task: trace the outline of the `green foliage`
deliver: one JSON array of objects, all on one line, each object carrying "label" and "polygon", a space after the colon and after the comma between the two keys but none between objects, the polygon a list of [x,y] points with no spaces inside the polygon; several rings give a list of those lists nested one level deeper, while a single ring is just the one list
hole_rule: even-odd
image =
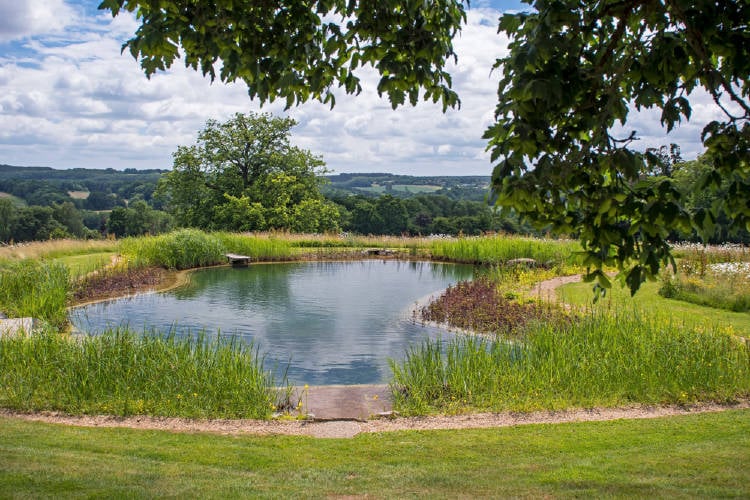
[{"label": "green foliage", "polygon": [[742,246],[726,245],[722,247],[707,248],[695,246],[682,249],[683,258],[678,262],[677,271],[673,273],[666,271],[662,273],[659,294],[666,298],[671,298],[705,306],[739,312],[750,312],[750,253]]},{"label": "green foliage", "polygon": [[256,237],[248,235],[233,233],[219,232],[212,235],[220,240],[227,252],[248,256],[257,261],[268,261],[287,260],[291,258],[291,243],[281,238],[271,237]]},{"label": "green foliage", "polygon": [[[512,38],[509,54],[495,63],[504,73],[498,89],[496,121],[485,133],[494,162],[493,185],[499,204],[546,230],[576,235],[582,242],[590,277],[606,288],[611,286],[603,268],[614,265],[633,293],[665,265],[674,264],[667,240],[671,230],[709,234],[719,214],[724,213],[733,228],[750,229],[750,79],[750,44],[746,41],[750,7],[746,2],[700,0],[689,4],[677,2],[604,0],[593,5],[572,0],[528,0],[534,11],[503,15],[498,28]],[[360,90],[355,68],[371,64],[381,73],[378,91],[387,94],[394,108],[408,100],[414,105],[422,88],[426,98],[443,101],[444,107],[458,103],[443,63],[454,54],[451,41],[466,18],[462,1],[348,2],[341,0],[286,3],[279,9],[251,0],[205,9],[184,1],[162,1],[156,6],[144,0],[104,0],[100,7],[117,15],[120,10],[136,11],[142,25],[125,45],[149,75],[172,64],[182,48],[187,65],[215,78],[214,64],[221,58],[220,78],[225,82],[241,78],[248,84],[250,96],[265,102],[285,96],[288,106],[313,98],[334,104],[331,88],[336,81],[350,94]],[[637,138],[636,130],[617,137],[617,127],[627,128],[629,108],[661,110],[661,123],[669,131],[692,114],[691,95],[698,89],[704,89],[724,115],[724,121],[711,121],[701,135],[711,167],[701,181],[701,189],[727,189],[711,208],[689,212],[683,204],[683,195],[669,177],[644,176],[659,162],[658,154],[638,152],[630,147]]]},{"label": "green foliage", "polygon": [[305,436],[221,435],[217,433],[73,426],[35,422],[26,419],[0,417],[0,490],[19,497],[234,497],[365,497],[392,498],[408,496],[430,498],[575,498],[588,497],[635,498],[726,498],[750,496],[750,471],[746,465],[750,444],[750,413],[747,409],[660,418],[517,426],[506,428],[363,433],[352,439],[315,439]]},{"label": "green foliage", "polygon": [[318,176],[325,172],[323,161],[308,151],[292,146],[289,139],[290,129],[297,123],[289,118],[275,117],[269,114],[237,114],[223,124],[211,119],[199,134],[197,144],[190,146],[180,146],[174,156],[174,169],[161,179],[157,195],[165,203],[179,225],[205,229],[243,231],[293,228],[306,231],[335,230],[338,226],[338,214],[334,207],[322,201]]},{"label": "green foliage", "polygon": [[278,401],[273,376],[264,370],[257,348],[219,338],[213,341],[202,338],[190,339],[162,338],[156,335],[137,335],[132,332],[117,330],[100,335],[71,339],[54,332],[0,339],[0,406],[23,411],[53,410],[73,414],[99,413],[117,415],[141,414],[201,418],[268,418]]},{"label": "green foliage", "polygon": [[227,251],[218,237],[193,229],[184,229],[153,237],[127,238],[121,241],[120,252],[132,263],[139,266],[158,266],[171,269],[185,269],[221,263],[225,262],[224,253]]},{"label": "green foliage", "polygon": [[[667,241],[671,230],[708,232],[719,211],[725,211],[735,227],[744,228],[750,221],[747,195],[750,191],[750,80],[750,51],[746,36],[750,7],[745,2],[623,2],[608,0],[594,5],[566,0],[557,3],[533,2],[537,12],[503,15],[499,28],[513,38],[508,56],[496,61],[503,74],[498,91],[497,122],[486,131],[495,165],[492,184],[498,193],[498,204],[512,208],[539,225],[580,236],[587,258],[586,262],[601,285],[610,286],[602,267],[616,266],[633,293],[645,279],[656,277],[662,265],[673,263]],[[710,168],[700,185],[703,190],[727,181],[727,195],[710,208],[688,213],[675,183],[667,177],[642,177],[659,158],[651,152],[641,153],[629,148],[637,132],[617,139],[614,130],[618,124],[626,128],[629,106],[661,109],[661,122],[669,130],[692,115],[690,93],[702,86],[725,113],[725,122],[713,121],[704,128],[703,139]]]},{"label": "green foliage", "polygon": [[539,265],[554,266],[570,263],[574,260],[574,254],[581,249],[577,243],[571,241],[543,239],[513,236],[494,236],[492,237],[448,239],[435,240],[430,243],[429,248],[431,255],[435,258],[461,262],[480,264],[501,264],[513,259],[524,258],[530,258],[536,260]]},{"label": "green foliage", "polygon": [[[333,86],[336,82],[348,94],[361,92],[359,68],[372,65],[379,73],[378,93],[387,95],[394,109],[408,98],[413,105],[418,101],[420,87],[424,89],[424,100],[442,101],[444,108],[458,104],[457,95],[451,89],[451,77],[444,69],[446,59],[454,56],[452,39],[466,17],[462,3],[450,0],[425,3],[420,0],[393,2],[350,2],[343,0],[320,0],[312,2],[286,2],[280,6],[252,0],[242,0],[231,3],[218,3],[209,8],[181,0],[162,2],[158,5],[142,0],[103,0],[99,7],[116,15],[122,10],[135,12],[141,23],[134,36],[123,45],[137,59],[148,76],[170,67],[182,52],[187,66],[225,82],[241,79],[247,84],[250,97],[264,102],[284,98],[288,107],[312,99],[335,105]],[[219,59],[222,68],[214,68]]]},{"label": "green foliage", "polygon": [[45,321],[54,326],[61,327],[67,322],[67,300],[70,288],[68,267],[60,262],[29,260],[24,260],[4,263],[0,268],[0,311],[11,317],[31,317]]},{"label": "green foliage", "polygon": [[704,329],[678,323],[659,315],[645,315],[632,309],[624,308],[612,314],[590,313],[581,320],[564,326],[540,323],[532,324],[521,341],[491,340],[479,337],[460,337],[446,341],[428,341],[410,351],[402,363],[391,362],[394,373],[393,390],[396,408],[406,413],[444,412],[465,409],[500,411],[509,410],[560,409],[574,407],[619,406],[634,403],[683,403],[708,400],[725,401],[750,395],[750,349],[741,339],[716,329]]},{"label": "green foliage", "polygon": [[107,222],[107,228],[108,232],[118,237],[136,236],[148,233],[151,234],[158,234],[164,232],[170,228],[171,224],[171,219],[166,213],[152,209],[144,200],[136,200],[127,207],[117,207],[113,208],[109,215]]}]

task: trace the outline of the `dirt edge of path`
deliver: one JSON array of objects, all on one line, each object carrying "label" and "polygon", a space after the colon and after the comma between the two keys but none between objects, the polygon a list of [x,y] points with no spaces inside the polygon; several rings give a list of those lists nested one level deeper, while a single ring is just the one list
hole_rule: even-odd
[{"label": "dirt edge of path", "polygon": [[455,415],[389,418],[358,422],[349,420],[333,421],[281,420],[196,420],[179,418],[142,416],[122,417],[101,415],[85,416],[72,416],[52,412],[24,413],[0,409],[0,417],[55,424],[85,427],[125,428],[143,430],[154,430],[185,433],[210,433],[222,435],[254,435],[258,436],[281,435],[309,436],[323,438],[349,438],[361,433],[389,432],[411,430],[446,430],[495,428],[534,424],[549,424],[616,420],[625,419],[644,419],[725,411],[750,409],[750,398],[731,403],[699,403],[687,405],[636,405],[627,407],[607,408],[573,409],[554,411],[483,413]]}]

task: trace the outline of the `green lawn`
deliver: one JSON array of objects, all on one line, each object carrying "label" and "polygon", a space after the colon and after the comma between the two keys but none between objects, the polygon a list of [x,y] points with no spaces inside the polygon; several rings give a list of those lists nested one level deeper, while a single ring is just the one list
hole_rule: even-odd
[{"label": "green lawn", "polygon": [[[731,326],[737,334],[746,336],[750,335],[750,313],[740,313],[696,305],[686,302],[673,299],[667,299],[658,295],[659,283],[655,282],[649,282],[644,284],[632,299],[633,303],[646,311],[664,313],[678,320],[699,324],[719,324],[723,326]],[[593,297],[592,289],[593,283],[573,283],[557,288],[557,297],[564,302],[582,305],[591,305]],[[631,301],[629,289],[621,287],[618,283],[614,283],[610,291],[593,307],[619,307]]]},{"label": "green lawn", "polygon": [[0,497],[66,497],[73,496],[120,497],[129,496],[229,497],[242,496],[265,497],[364,495],[381,498],[402,497],[685,497],[750,497],[750,409],[717,413],[644,420],[519,426],[503,429],[362,434],[351,440],[296,437],[241,437],[103,428],[80,428],[0,418]]},{"label": "green lawn", "polygon": [[69,268],[72,277],[81,276],[105,266],[110,263],[112,258],[117,253],[113,252],[98,252],[94,253],[77,255],[71,255],[53,259],[64,264]]}]

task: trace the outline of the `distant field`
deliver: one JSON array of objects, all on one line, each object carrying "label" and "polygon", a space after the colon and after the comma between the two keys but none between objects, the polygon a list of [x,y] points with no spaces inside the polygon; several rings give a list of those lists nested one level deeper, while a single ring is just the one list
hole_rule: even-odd
[{"label": "distant field", "polygon": [[71,198],[76,199],[86,199],[88,198],[90,193],[87,191],[68,191],[68,194]]},{"label": "distant field", "polygon": [[[399,192],[405,192],[418,194],[431,193],[442,189],[442,186],[436,185],[414,185],[394,184],[392,187],[392,191]],[[361,187],[355,188],[360,190],[378,194],[386,193],[386,187],[381,185],[373,185],[369,187]]]},{"label": "distant field", "polygon": [[17,206],[26,206],[26,202],[20,198],[14,196],[8,193],[4,192],[0,192],[0,198],[4,198],[11,199],[13,203]]}]

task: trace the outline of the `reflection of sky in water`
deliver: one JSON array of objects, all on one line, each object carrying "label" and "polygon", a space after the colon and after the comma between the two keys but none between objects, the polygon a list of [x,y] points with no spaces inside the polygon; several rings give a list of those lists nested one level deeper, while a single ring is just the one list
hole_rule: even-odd
[{"label": "reflection of sky in water", "polygon": [[166,332],[173,329],[179,335],[195,334],[203,330],[224,335],[236,335],[248,341],[254,341],[266,355],[266,365],[280,375],[291,358],[288,375],[292,383],[329,384],[353,384],[386,382],[390,375],[387,358],[401,359],[410,345],[438,332],[412,322],[409,312],[416,300],[472,275],[472,267],[433,263],[366,260],[354,262],[324,262],[253,265],[245,269],[219,268],[201,270],[191,274],[191,286],[163,294],[148,294],[77,308],[71,314],[71,320],[79,330],[98,334],[107,328],[127,325],[137,331],[155,329]]}]

